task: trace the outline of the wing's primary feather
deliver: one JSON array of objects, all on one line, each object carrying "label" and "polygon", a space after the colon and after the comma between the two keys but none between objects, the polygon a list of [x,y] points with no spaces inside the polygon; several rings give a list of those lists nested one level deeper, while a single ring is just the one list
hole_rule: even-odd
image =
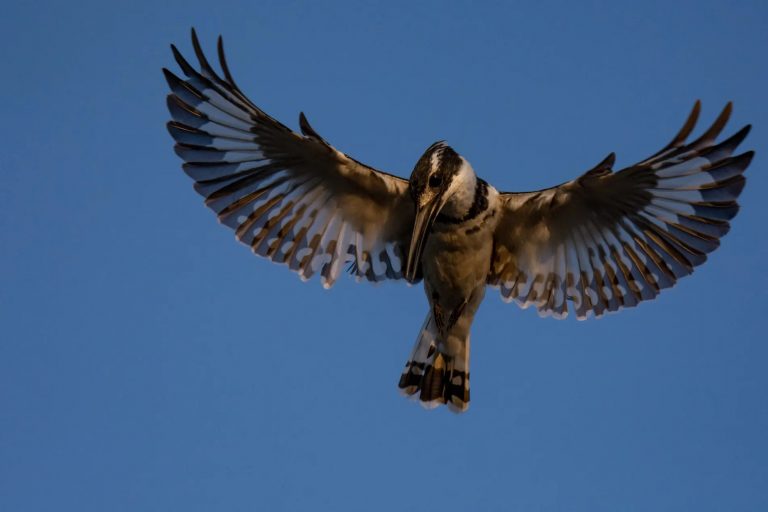
[{"label": "wing's primary feather", "polygon": [[613,154],[579,178],[556,187],[535,192],[502,194],[502,215],[495,234],[495,248],[489,283],[500,287],[503,299],[514,300],[523,307],[536,306],[541,316],[566,317],[569,299],[579,319],[615,311],[655,297],[706,260],[706,255],[719,246],[719,239],[729,231],[729,222],[738,212],[737,199],[745,183],[743,174],[754,155],[751,151],[731,156],[750,131],[749,125],[718,144],[714,143],[730,116],[732,104],[727,105],[710,128],[696,140],[686,143],[699,115],[701,104],[697,101],[684,126],[668,145],[649,158],[615,173],[611,169],[614,159]]},{"label": "wing's primary feather", "polygon": [[221,37],[217,44],[223,78],[209,65],[193,29],[192,42],[199,64],[199,72],[172,46],[174,56],[186,78],[180,78],[167,69],[163,70],[171,91],[167,101],[172,120],[167,128],[176,142],[175,151],[184,160],[183,169],[195,182],[195,189],[205,197],[206,204],[216,212],[220,221],[235,230],[238,239],[251,247],[254,253],[287,265],[305,280],[319,272],[323,286],[331,287],[347,263],[358,279],[375,281],[403,278],[404,257],[413,222],[414,208],[407,191],[407,181],[364,165],[333,148],[312,129],[302,112],[300,119],[301,135],[292,131],[262,111],[244,95],[234,81],[225,59]]}]

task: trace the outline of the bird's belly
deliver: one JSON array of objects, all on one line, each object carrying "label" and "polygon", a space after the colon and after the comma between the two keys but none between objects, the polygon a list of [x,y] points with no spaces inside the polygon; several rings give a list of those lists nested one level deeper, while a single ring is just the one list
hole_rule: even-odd
[{"label": "bird's belly", "polygon": [[422,260],[422,266],[427,293],[434,299],[438,295],[442,303],[449,307],[454,302],[458,304],[470,297],[480,286],[484,287],[490,267],[492,247],[492,240],[489,233],[475,232],[466,235],[465,230],[456,229],[444,232],[436,231],[430,234],[426,242]]}]

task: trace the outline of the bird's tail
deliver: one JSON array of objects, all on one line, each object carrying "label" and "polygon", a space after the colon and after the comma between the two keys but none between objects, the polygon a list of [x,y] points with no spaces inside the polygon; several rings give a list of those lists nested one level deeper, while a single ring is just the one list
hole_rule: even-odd
[{"label": "bird's tail", "polygon": [[399,387],[403,394],[417,398],[425,408],[433,408],[445,403],[453,412],[465,412],[469,405],[469,337],[460,345],[459,354],[447,354],[443,344],[439,342],[437,329],[432,314],[429,314],[422,327],[411,355],[400,378]]}]

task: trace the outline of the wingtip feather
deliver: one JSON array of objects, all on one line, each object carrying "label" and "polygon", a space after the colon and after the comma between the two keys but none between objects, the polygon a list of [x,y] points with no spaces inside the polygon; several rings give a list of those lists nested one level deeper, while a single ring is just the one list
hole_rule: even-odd
[{"label": "wingtip feather", "polygon": [[684,143],[697,124],[701,109],[701,100],[697,99],[694,104],[694,105],[685,122],[676,135],[675,135],[670,143],[665,146],[664,150],[674,147],[676,147]]},{"label": "wingtip feather", "polygon": [[733,105],[731,101],[729,101],[709,128],[700,136],[690,144],[690,147],[695,148],[711,144],[721,132],[727,123],[732,113]]},{"label": "wingtip feather", "polygon": [[220,65],[224,74],[226,80],[234,87],[239,90],[236,85],[234,81],[228,65],[227,60],[225,55],[223,39],[222,35],[219,35],[217,39],[217,52],[219,60]]}]

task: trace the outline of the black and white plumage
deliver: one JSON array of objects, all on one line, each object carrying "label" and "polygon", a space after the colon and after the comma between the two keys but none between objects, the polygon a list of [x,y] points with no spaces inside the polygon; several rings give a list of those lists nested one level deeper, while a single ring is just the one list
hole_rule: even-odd
[{"label": "black and white plumage", "polygon": [[399,388],[428,406],[446,404],[455,411],[465,411],[469,402],[469,337],[471,323],[488,285],[499,288],[503,298],[537,310],[543,316],[566,317],[570,306],[578,318],[598,317],[652,298],[700,265],[728,231],[753,153],[733,154],[749,132],[749,125],[725,140],[716,142],[732,111],[730,102],[703,136],[687,143],[701,109],[698,101],[681,130],[665,148],[645,160],[613,173],[614,154],[575,180],[538,192],[500,193],[477,176],[468,162],[442,141],[429,146],[407,180],[373,169],[336,150],[315,132],[301,113],[299,135],[258,109],[236,86],[226,62],[220,37],[218,47],[221,75],[207,62],[193,30],[192,37],[199,68],[193,67],[171,46],[185,79],[163,69],[171,89],[167,104],[173,120],[167,124],[184,169],[207,204],[252,252],[284,264],[305,280],[318,273],[323,286],[331,287],[346,267],[359,280],[422,280],[431,307],[400,381]]}]

